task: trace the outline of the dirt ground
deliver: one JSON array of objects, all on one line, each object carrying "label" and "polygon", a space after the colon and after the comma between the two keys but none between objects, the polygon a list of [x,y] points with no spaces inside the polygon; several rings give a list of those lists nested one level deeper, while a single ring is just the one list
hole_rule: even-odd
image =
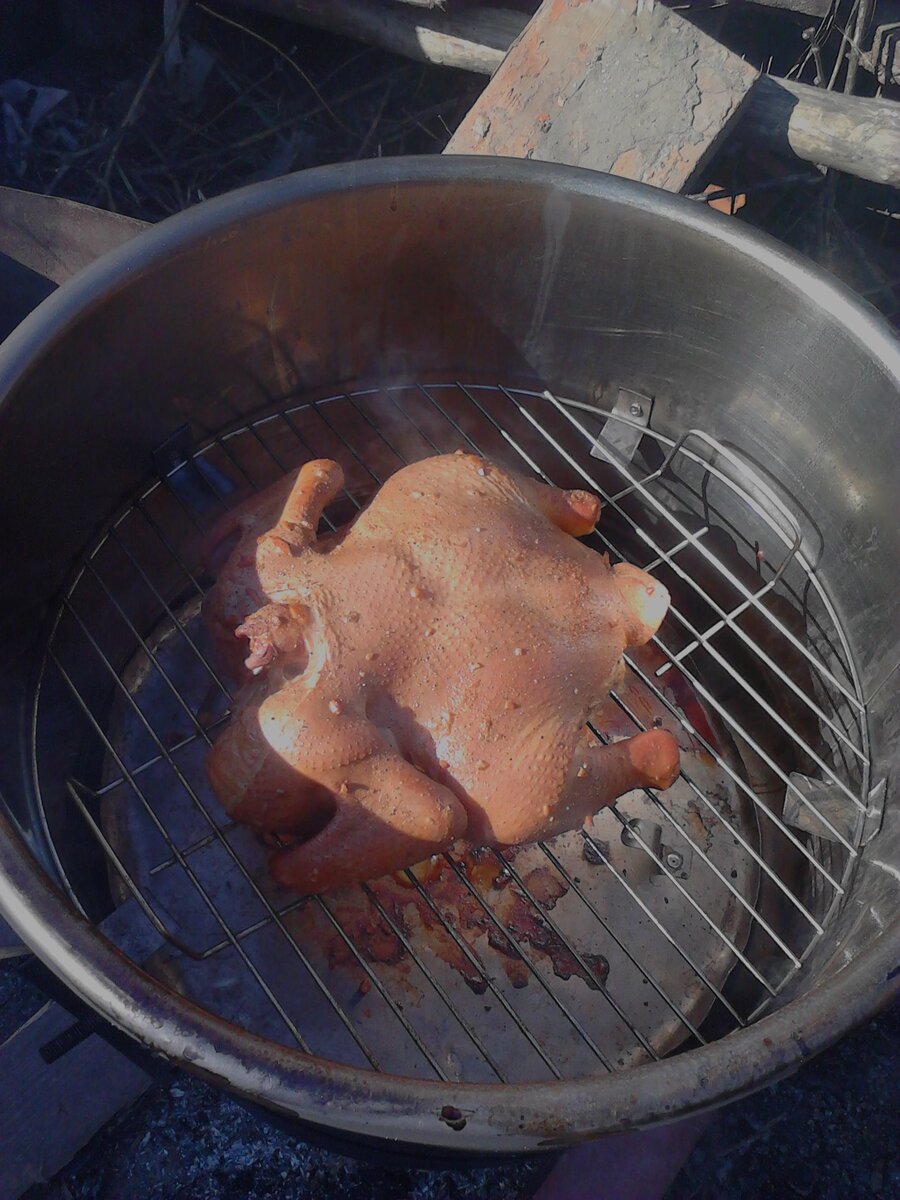
[{"label": "dirt ground", "polygon": [[[481,79],[411,63],[378,51],[229,9],[227,20],[198,4],[189,8],[165,45],[157,3],[107,4],[103,30],[79,17],[78,5],[60,1],[28,19],[16,39],[0,37],[0,98],[5,138],[0,143],[0,184],[66,196],[153,221],[234,187],[317,164],[383,155],[439,152],[482,86]],[[423,1173],[362,1163],[307,1146],[295,1136],[272,1130],[229,1098],[186,1076],[173,1074],[100,1133],[56,1179],[29,1192],[29,1200],[300,1200],[324,1197],[496,1200],[529,1195],[536,1181],[528,1166],[466,1172]],[[900,1009],[894,1008],[787,1081],[719,1113],[669,1192],[669,1200],[756,1200],[797,1196],[828,1200],[900,1197]],[[748,197],[737,218],[761,226],[843,277],[895,322],[900,321],[900,254],[893,246],[898,201],[886,190],[800,168],[780,172],[737,138],[709,169],[708,182]],[[15,961],[0,964],[0,1041],[38,1007],[40,999]],[[583,1194],[603,1197],[600,1183]]]}]

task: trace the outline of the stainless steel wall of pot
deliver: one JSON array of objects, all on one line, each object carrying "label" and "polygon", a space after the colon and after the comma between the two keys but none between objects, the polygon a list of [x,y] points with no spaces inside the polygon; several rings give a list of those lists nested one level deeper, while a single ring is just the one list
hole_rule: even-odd
[{"label": "stainless steel wall of pot", "polygon": [[[616,179],[546,165],[462,158],[382,161],[313,171],[240,191],[166,221],[90,267],[39,307],[0,348],[0,523],[3,529],[0,789],[7,813],[0,821],[0,911],[41,958],[81,997],[151,1050],[286,1115],[356,1137],[473,1153],[529,1151],[673,1117],[732,1098],[791,1070],[898,994],[900,815],[897,805],[898,526],[894,496],[900,427],[900,353],[888,328],[849,293],[772,242],[689,202]],[[98,859],[75,805],[40,786],[48,772],[64,783],[76,770],[79,740],[66,706],[36,718],[36,696],[67,582],[98,534],[160,470],[159,451],[179,432],[194,444],[295,396],[356,395],[375,385],[409,386],[436,381],[480,381],[558,399],[582,421],[610,411],[619,386],[652,401],[652,428],[663,444],[707,458],[710,444],[723,479],[739,475],[742,501],[788,517],[803,546],[793,563],[820,588],[839,634],[857,727],[855,809],[842,827],[851,844],[836,893],[825,901],[808,881],[802,898],[823,930],[804,945],[799,969],[772,977],[774,998],[753,1021],[678,1054],[621,1071],[547,1082],[492,1084],[401,1077],[303,1054],[196,1006],[119,954],[95,928]],[[835,847],[802,829],[791,826],[824,863]],[[839,804],[808,768],[813,806]],[[745,951],[768,980],[767,968],[748,940]],[[728,488],[717,502],[728,516]]]}]

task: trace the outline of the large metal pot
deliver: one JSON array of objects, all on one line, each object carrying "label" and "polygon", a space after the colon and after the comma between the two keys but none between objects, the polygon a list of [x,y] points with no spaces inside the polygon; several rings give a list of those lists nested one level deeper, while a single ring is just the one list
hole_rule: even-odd
[{"label": "large metal pot", "polygon": [[[738,1096],[796,1067],[899,992],[898,650],[896,464],[900,430],[900,353],[887,327],[849,293],[766,239],[692,203],[610,177],[526,162],[436,158],[380,161],[312,171],[239,191],[164,222],[92,266],[42,304],[0,348],[0,525],[5,530],[2,589],[0,911],[41,959],[78,995],[147,1048],[279,1113],[350,1138],[468,1153],[522,1153],[674,1117]],[[314,449],[319,436],[345,456],[356,503],[403,457],[466,444],[605,492],[608,544],[669,573],[684,610],[650,661],[631,666],[656,721],[680,724],[689,777],[672,797],[633,796],[581,839],[533,851],[567,894],[538,897],[534,860],[513,856],[506,881],[450,880],[478,900],[476,937],[447,915],[429,942],[426,885],[407,894],[421,907],[414,923],[393,893],[375,896],[401,963],[346,934],[360,896],[316,910],[271,896],[250,847],[226,829],[187,759],[224,717],[184,665],[202,655],[190,527]],[[143,969],[111,945],[96,922],[132,889],[175,939]],[[258,925],[232,926],[221,881],[261,906]],[[161,727],[179,693],[196,733],[179,742]],[[502,886],[534,909],[540,937],[503,909]],[[327,912],[344,931],[342,955],[317,959]],[[223,915],[215,948],[191,906],[198,895]],[[372,1020],[347,981],[362,976],[383,1010]],[[266,986],[290,1021],[273,1033]],[[624,693],[618,715],[640,721]],[[198,830],[178,821],[206,808]],[[204,876],[210,845],[223,860]],[[453,966],[448,937],[467,961]],[[148,833],[151,809],[166,828]]]}]

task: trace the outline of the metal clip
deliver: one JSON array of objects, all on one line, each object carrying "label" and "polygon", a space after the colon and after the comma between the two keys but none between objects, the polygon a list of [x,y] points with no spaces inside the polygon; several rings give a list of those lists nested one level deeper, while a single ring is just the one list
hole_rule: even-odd
[{"label": "metal clip", "polygon": [[[837,841],[842,837],[849,840],[853,837],[858,817],[858,810],[839,785],[825,780],[813,778],[797,772],[792,772],[789,777],[791,786],[787,790],[784,803],[783,816],[785,823],[795,829],[832,841]],[[824,819],[819,821],[817,814]]]},{"label": "metal clip", "polygon": [[156,447],[152,454],[155,472],[189,510],[199,515],[212,511],[220,511],[226,498],[236,489],[236,485],[201,454],[194,455],[190,426],[183,425]]},{"label": "metal clip", "polygon": [[645,431],[649,426],[654,400],[646,396],[625,388],[619,388],[617,399],[603,428],[592,446],[590,453],[592,457],[604,459],[609,458],[600,443],[604,443],[618,451],[621,456],[628,461],[632,460]]},{"label": "metal clip", "polygon": [[[782,815],[785,823],[798,830],[834,842],[853,839],[860,819],[859,809],[851,800],[844,789],[836,782],[810,777],[794,771],[789,776],[791,787],[787,788]],[[883,778],[869,791],[862,822],[861,843],[865,844],[879,830],[883,816],[886,782]]]},{"label": "metal clip", "polygon": [[629,820],[622,830],[621,841],[628,848],[642,850],[647,860],[647,867],[649,876],[658,876],[666,874],[686,879],[690,873],[691,851],[687,846],[683,851],[662,843],[662,828],[658,823],[640,818]]}]

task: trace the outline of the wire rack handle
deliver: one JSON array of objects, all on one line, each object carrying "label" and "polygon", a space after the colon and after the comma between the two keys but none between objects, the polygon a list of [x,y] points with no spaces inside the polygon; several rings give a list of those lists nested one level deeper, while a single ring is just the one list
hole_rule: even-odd
[{"label": "wire rack handle", "polygon": [[[638,480],[630,473],[628,461],[620,452],[601,437],[596,440],[596,446],[632,485],[626,491],[636,490],[640,492],[666,472],[679,453],[683,453],[732,489],[740,492],[743,500],[766,524],[786,547],[787,552],[767,586],[767,591],[778,581],[799,550],[803,539],[801,527],[795,515],[758,471],[742,455],[702,429],[692,428],[685,431],[670,447],[662,462],[654,471]],[[707,452],[703,454],[687,448],[689,441],[700,442]],[[716,460],[723,460],[731,470],[723,469]],[[619,493],[614,499],[619,499],[624,493]]]},{"label": "wire rack handle", "polygon": [[[799,550],[804,538],[798,519],[759,471],[750,464],[745,457],[702,429],[692,428],[680,436],[667,455],[662,466],[650,479],[662,473],[680,450],[701,461],[707,470],[734,488],[739,487],[746,502],[769,526],[779,537],[788,550],[771,582],[776,582]],[[689,440],[700,441],[706,448],[709,456],[703,459],[684,448]],[[724,459],[734,474],[721,468],[715,460]],[[774,508],[777,518],[771,516]],[[760,503],[758,496],[765,502]]]}]

